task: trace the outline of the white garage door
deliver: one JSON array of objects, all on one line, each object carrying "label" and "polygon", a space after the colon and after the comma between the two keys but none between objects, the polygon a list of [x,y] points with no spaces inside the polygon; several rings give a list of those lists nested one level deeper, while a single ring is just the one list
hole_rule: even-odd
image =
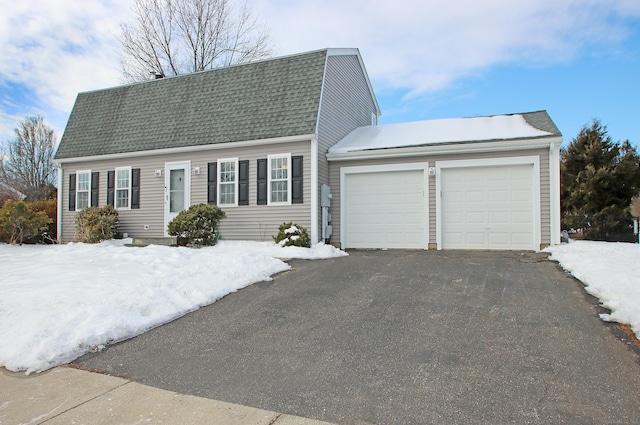
[{"label": "white garage door", "polygon": [[534,165],[528,164],[491,166],[456,168],[443,168],[440,173],[441,201],[441,215],[442,249],[448,249],[536,250],[535,210],[536,206],[534,190]]},{"label": "white garage door", "polygon": [[427,248],[425,228],[427,221],[425,203],[424,170],[412,170],[346,174],[344,183],[343,226],[345,248]]}]

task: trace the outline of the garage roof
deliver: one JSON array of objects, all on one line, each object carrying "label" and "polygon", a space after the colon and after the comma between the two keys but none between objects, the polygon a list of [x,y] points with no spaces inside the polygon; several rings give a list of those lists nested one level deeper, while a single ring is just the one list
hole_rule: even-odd
[{"label": "garage roof", "polygon": [[360,151],[431,145],[525,139],[535,139],[562,136],[545,110],[527,113],[465,118],[443,119],[375,126],[358,127],[330,149],[329,153],[343,153]]}]

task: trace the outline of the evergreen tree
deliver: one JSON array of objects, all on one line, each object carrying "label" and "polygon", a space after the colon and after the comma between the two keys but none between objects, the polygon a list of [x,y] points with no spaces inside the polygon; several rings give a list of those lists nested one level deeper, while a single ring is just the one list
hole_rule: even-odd
[{"label": "evergreen tree", "polygon": [[602,216],[629,216],[632,199],[640,192],[640,158],[635,148],[627,141],[620,143],[613,143],[605,126],[598,120],[593,120],[590,127],[585,125],[579,133],[561,153],[562,195],[562,216],[587,216],[591,217]]}]

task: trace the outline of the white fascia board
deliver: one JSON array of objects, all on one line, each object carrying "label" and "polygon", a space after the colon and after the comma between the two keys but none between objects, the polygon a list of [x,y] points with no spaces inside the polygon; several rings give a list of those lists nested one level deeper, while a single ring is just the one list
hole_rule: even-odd
[{"label": "white fascia board", "polygon": [[193,152],[211,151],[213,150],[260,146],[283,143],[303,142],[312,140],[315,136],[315,134],[302,135],[274,138],[235,142],[222,143],[173,148],[141,151],[129,152],[114,154],[100,155],[70,158],[60,159],[53,161],[58,164],[100,160],[106,160],[127,158],[142,157],[153,155],[175,154]]},{"label": "white fascia board", "polygon": [[[314,137],[317,142],[320,121],[322,114],[324,96],[326,79],[327,70],[328,64],[328,60],[325,60],[323,72],[321,89],[320,96],[320,101],[318,107],[316,122],[315,127],[315,132]],[[327,58],[329,55],[329,50],[327,53]]]},{"label": "white fascia board", "polygon": [[414,157],[418,155],[433,155],[452,154],[475,153],[510,151],[516,151],[543,148],[548,149],[551,145],[562,142],[562,137],[554,137],[552,138],[499,141],[465,143],[453,144],[444,144],[398,148],[379,149],[373,150],[348,152],[344,153],[327,153],[327,160],[332,161],[342,161],[372,159],[399,158],[406,157]]}]

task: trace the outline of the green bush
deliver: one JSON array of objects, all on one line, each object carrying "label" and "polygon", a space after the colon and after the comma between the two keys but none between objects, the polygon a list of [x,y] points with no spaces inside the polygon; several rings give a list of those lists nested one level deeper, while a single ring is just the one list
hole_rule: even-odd
[{"label": "green bush", "polygon": [[27,204],[22,201],[15,201],[7,200],[0,210],[0,240],[13,244],[21,244],[26,240],[32,238],[36,238],[48,229],[48,225],[53,221],[48,217],[46,212],[34,212]]},{"label": "green bush", "polygon": [[100,207],[91,207],[85,208],[78,212],[76,219],[76,237],[80,242],[91,243],[97,243],[106,240],[113,239],[117,234],[117,226],[119,219],[118,211],[112,205],[107,205]]},{"label": "green bush", "polygon": [[285,223],[279,226],[278,234],[272,237],[276,244],[283,246],[292,246],[305,247],[309,248],[311,246],[309,237],[306,229],[291,222]]},{"label": "green bush", "polygon": [[218,224],[220,220],[226,217],[226,213],[215,205],[201,204],[194,204],[186,210],[181,211],[168,225],[168,233],[173,236],[177,236],[177,241],[179,245],[200,246],[206,246],[215,245],[219,237],[217,230]]},{"label": "green bush", "polygon": [[57,239],[57,198],[52,198],[54,199],[40,200],[28,203],[29,208],[36,213],[42,211],[46,213],[51,220],[46,231],[40,234],[34,238],[30,238],[29,243],[56,243]]}]

